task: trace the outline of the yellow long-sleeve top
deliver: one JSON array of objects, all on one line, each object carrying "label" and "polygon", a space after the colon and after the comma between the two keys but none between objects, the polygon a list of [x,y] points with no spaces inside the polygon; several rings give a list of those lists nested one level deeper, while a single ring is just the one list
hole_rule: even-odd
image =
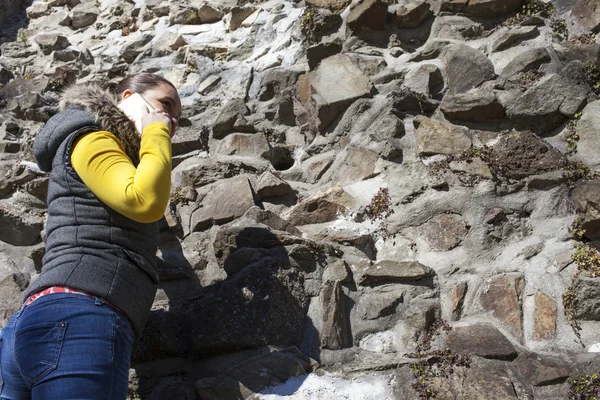
[{"label": "yellow long-sleeve top", "polygon": [[171,143],[169,125],[163,122],[155,122],[146,126],[143,131],[140,147],[140,162],[136,168],[126,154],[123,145],[112,132],[98,131],[83,136],[75,142],[71,155],[71,164],[82,180],[101,201],[119,213],[135,221],[145,223],[155,222],[163,216],[169,200],[171,172]]}]

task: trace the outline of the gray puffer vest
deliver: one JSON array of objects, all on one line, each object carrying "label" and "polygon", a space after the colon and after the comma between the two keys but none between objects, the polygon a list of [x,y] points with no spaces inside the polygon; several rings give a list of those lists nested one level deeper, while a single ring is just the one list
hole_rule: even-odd
[{"label": "gray puffer vest", "polygon": [[[38,291],[50,286],[61,285],[88,292],[103,298],[124,312],[132,323],[132,328],[137,335],[141,334],[154,298],[158,281],[157,266],[155,254],[158,244],[158,223],[138,223],[118,213],[100,201],[82,181],[70,164],[70,151],[75,139],[81,135],[98,130],[109,130],[123,142],[137,137],[138,143],[125,145],[126,149],[139,149],[139,138],[129,120],[115,107],[99,112],[93,100],[96,95],[112,96],[96,87],[78,88],[77,94],[93,91],[93,95],[64,103],[65,109],[50,119],[37,135],[34,144],[34,155],[40,168],[50,174],[48,193],[48,216],[46,232],[46,250],[41,274],[25,293],[25,298]],[[136,153],[130,156],[137,166]],[[109,96],[109,103],[117,102]],[[110,118],[111,122],[107,123],[105,118]]]}]

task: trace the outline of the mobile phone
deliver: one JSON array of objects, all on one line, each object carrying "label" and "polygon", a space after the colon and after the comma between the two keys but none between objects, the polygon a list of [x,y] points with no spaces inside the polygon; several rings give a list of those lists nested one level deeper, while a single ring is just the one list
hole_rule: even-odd
[{"label": "mobile phone", "polygon": [[118,106],[127,116],[131,120],[133,121],[138,132],[141,134],[142,130],[142,117],[144,112],[143,110],[145,106],[149,112],[155,111],[153,107],[138,93],[134,93],[119,103]]}]

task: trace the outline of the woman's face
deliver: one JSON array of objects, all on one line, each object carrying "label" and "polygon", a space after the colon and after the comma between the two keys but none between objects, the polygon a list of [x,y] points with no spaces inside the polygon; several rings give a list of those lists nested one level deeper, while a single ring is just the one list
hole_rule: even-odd
[{"label": "woman's face", "polygon": [[[171,138],[175,135],[181,113],[181,102],[177,92],[174,88],[167,84],[161,82],[153,88],[145,91],[141,94],[148,103],[157,111],[163,111],[167,113],[171,120]],[[123,100],[135,92],[128,89],[123,92],[122,96]]]}]

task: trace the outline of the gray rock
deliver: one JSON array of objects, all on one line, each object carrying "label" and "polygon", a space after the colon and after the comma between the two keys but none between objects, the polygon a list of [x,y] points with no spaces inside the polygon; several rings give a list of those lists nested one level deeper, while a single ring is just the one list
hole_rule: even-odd
[{"label": "gray rock", "polygon": [[395,11],[394,16],[394,22],[398,28],[415,28],[433,15],[430,4],[425,2],[413,2],[402,6]]},{"label": "gray rock", "polygon": [[375,320],[387,317],[396,313],[399,305],[403,303],[406,292],[402,290],[377,290],[363,293],[357,301],[356,308],[356,312],[360,318],[367,320]]},{"label": "gray rock", "polygon": [[244,116],[249,115],[250,111],[246,105],[244,99],[232,99],[224,106],[214,124],[212,129],[214,139],[221,139],[233,132],[236,125],[243,125],[245,121]]},{"label": "gray rock", "polygon": [[324,282],[335,282],[337,281],[342,282],[346,282],[350,281],[351,277],[349,267],[345,261],[341,260],[337,260],[334,262],[328,264],[323,273],[322,280]]},{"label": "gray rock", "polygon": [[198,16],[201,24],[208,23],[213,23],[219,21],[223,18],[224,14],[220,11],[207,4],[203,4],[198,10]]},{"label": "gray rock", "polygon": [[19,310],[23,303],[23,292],[29,284],[30,278],[29,274],[14,273],[5,277],[0,283],[0,298],[2,299],[2,303],[0,306],[0,327],[5,325],[15,312]]},{"label": "gray rock", "polygon": [[250,157],[261,157],[266,159],[270,159],[271,153],[271,147],[266,137],[262,134],[250,134],[234,133],[227,136],[219,142],[216,152],[220,154]]},{"label": "gray rock", "polygon": [[22,208],[17,206],[10,200],[2,200],[0,203],[0,225],[4,228],[0,230],[0,240],[15,246],[27,246],[34,245],[41,242],[41,238],[40,233],[43,227],[44,219],[39,215],[32,212],[26,213]]},{"label": "gray rock", "polygon": [[[468,18],[463,16],[446,15],[436,17],[431,29],[431,37],[439,40],[442,39],[448,39],[464,41],[464,40],[473,39],[481,36],[484,30],[483,25]],[[433,45],[434,44],[429,41],[426,47]]]},{"label": "gray rock", "polygon": [[324,192],[320,192],[302,200],[288,211],[284,218],[290,222],[294,226],[319,223],[331,221],[337,218],[338,213],[345,213],[353,202],[352,197],[338,186]]},{"label": "gray rock", "polygon": [[342,52],[342,48],[341,44],[334,42],[324,42],[308,47],[306,51],[307,60],[308,60],[309,69],[312,70],[324,59]]},{"label": "gray rock", "polygon": [[356,281],[359,285],[366,286],[384,282],[398,282],[415,281],[435,276],[435,271],[428,267],[416,261],[402,261],[382,260],[355,273]]},{"label": "gray rock", "polygon": [[34,2],[31,6],[27,7],[26,12],[29,19],[36,19],[46,15],[50,12],[49,4],[48,4],[44,2]]},{"label": "gray rock", "polygon": [[236,177],[222,180],[213,187],[203,199],[198,209],[194,211],[191,217],[190,226],[191,231],[197,231],[206,229],[215,224],[223,224],[242,216],[249,208],[255,205],[253,192],[247,176],[243,175]]},{"label": "gray rock", "polygon": [[367,130],[368,136],[373,140],[379,142],[386,141],[393,138],[401,138],[405,132],[404,122],[392,112],[382,114]]},{"label": "gray rock", "polygon": [[176,4],[171,7],[169,20],[170,24],[176,24],[193,25],[201,23],[200,17],[198,15],[198,10],[195,8]]},{"label": "gray rock", "polygon": [[69,40],[64,36],[53,33],[47,34],[40,34],[36,35],[34,40],[40,47],[44,55],[48,55],[53,51],[66,49],[70,44]]},{"label": "gray rock", "polygon": [[[291,246],[295,244],[300,244],[306,242],[295,235],[285,232],[272,230],[261,226],[257,227],[249,226],[236,226],[234,227],[225,227],[218,230],[212,245],[219,266],[223,268],[230,256],[240,249],[247,248],[277,249],[273,250],[274,254],[279,250],[285,246]],[[279,256],[279,260],[288,266],[290,262]]]},{"label": "gray rock", "polygon": [[352,6],[346,21],[347,25],[352,31],[359,32],[365,30],[383,30],[384,28],[388,5],[381,0],[361,0]]},{"label": "gray rock", "polygon": [[516,358],[518,354],[515,348],[511,343],[500,331],[490,324],[479,324],[475,325],[463,326],[453,328],[449,333],[447,337],[445,346],[450,349],[453,353],[462,354],[475,355],[491,359],[512,360]]},{"label": "gray rock", "polygon": [[318,154],[304,161],[302,165],[303,175],[306,182],[311,183],[316,183],[330,167],[335,159],[335,152],[331,151],[322,154]]},{"label": "gray rock", "polygon": [[167,55],[188,44],[182,36],[175,32],[165,32],[154,41],[151,48],[152,50],[152,56],[159,57]]},{"label": "gray rock", "polygon": [[242,22],[256,11],[256,9],[251,7],[234,7],[230,9],[231,17],[229,24],[229,30],[232,31],[238,29],[242,24]]},{"label": "gray rock", "polygon": [[186,357],[191,347],[191,327],[187,321],[187,315],[178,311],[170,310],[168,313],[163,310],[155,310],[150,313],[142,335],[135,343],[132,352],[132,364],[140,364],[173,357]]},{"label": "gray rock", "polygon": [[581,117],[577,122],[575,129],[579,138],[577,145],[577,152],[572,157],[575,161],[579,161],[583,162],[593,170],[600,168],[600,154],[595,150],[600,144],[598,134],[600,127],[600,101],[595,101],[586,105],[582,112]]},{"label": "gray rock", "polygon": [[476,368],[470,368],[467,376],[463,383],[463,389],[462,394],[465,399],[474,399],[481,400],[485,399],[506,400],[517,400],[518,398],[511,380],[504,371],[491,371],[481,367]]},{"label": "gray rock", "polygon": [[521,353],[513,363],[513,369],[517,375],[519,375],[528,383],[535,386],[543,386],[561,383],[567,380],[572,372],[572,366],[563,358],[550,358],[541,354],[529,353]]},{"label": "gray rock", "polygon": [[337,158],[329,172],[333,172],[330,179],[338,185],[344,185],[353,182],[362,180],[374,175],[376,163],[379,157],[378,154],[363,148],[353,147],[348,147],[343,153],[339,154]]},{"label": "gray rock", "polygon": [[322,60],[320,66],[314,71],[310,73],[310,81],[312,92],[312,98],[315,103],[320,123],[319,128],[321,131],[328,127],[338,116],[343,109],[356,99],[367,96],[371,93],[372,85],[368,77],[363,74],[352,62],[348,56],[342,54],[338,54]]},{"label": "gray rock", "polygon": [[267,171],[262,174],[258,179],[255,185],[253,185],[256,193],[260,199],[271,197],[275,197],[284,196],[292,192],[291,186],[285,181],[272,173]]},{"label": "gray rock", "polygon": [[570,14],[573,25],[570,27],[575,35],[587,34],[591,32],[596,33],[600,30],[600,10],[597,6],[597,3],[592,0],[580,0],[575,3]]},{"label": "gray rock", "polygon": [[585,229],[585,237],[593,241],[600,239],[600,211],[597,202],[597,198],[596,196],[600,194],[600,182],[593,180],[589,181],[585,180],[581,180],[577,184],[572,194],[572,199],[576,206],[577,210],[582,216],[581,220],[582,228]]},{"label": "gray rock", "polygon": [[71,22],[71,26],[75,29],[84,28],[89,26],[93,24],[97,20],[100,10],[89,2],[78,4],[72,11]]},{"label": "gray rock", "polygon": [[322,348],[333,350],[337,350],[352,346],[350,328],[345,307],[345,296],[340,281],[330,282],[326,281],[322,287],[321,294],[321,299],[324,311],[324,317],[323,326],[320,335],[321,344]]},{"label": "gray rock", "polygon": [[410,71],[406,74],[404,85],[414,92],[423,94],[424,96],[437,98],[440,94],[444,87],[444,81],[443,76],[439,68],[433,64],[424,64]]},{"label": "gray rock", "polygon": [[525,92],[515,91],[504,95],[501,91],[498,95],[499,100],[506,110],[506,115],[518,129],[528,129],[541,134],[557,127],[567,119],[571,117],[578,111],[584,107],[590,94],[589,87],[581,82],[566,78],[556,74],[552,74],[543,77]]},{"label": "gray rock", "polygon": [[466,45],[457,44],[448,47],[444,50],[443,61],[446,66],[447,84],[449,93],[459,93],[466,92],[495,77],[494,67],[491,61],[481,52]]},{"label": "gray rock", "polygon": [[571,305],[571,310],[575,319],[584,320],[591,320],[596,321],[600,320],[600,279],[596,278],[587,278],[583,277],[575,279],[572,288],[575,298]]},{"label": "gray rock", "polygon": [[461,93],[449,94],[444,97],[441,104],[441,109],[447,118],[467,121],[484,122],[501,120],[505,114],[504,108],[497,99],[493,91],[488,89],[478,88],[465,93]]},{"label": "gray rock", "polygon": [[518,28],[509,29],[496,39],[492,46],[492,52],[502,51],[515,45],[522,41],[530,39],[535,37],[539,35],[539,29],[535,26],[523,26]]},{"label": "gray rock", "polygon": [[458,154],[471,148],[472,144],[471,136],[469,130],[466,128],[434,120],[423,116],[419,116],[413,121],[417,129],[415,135],[417,155],[424,156],[438,154]]},{"label": "gray rock", "polygon": [[300,231],[288,222],[280,217],[276,214],[270,211],[260,209],[257,205],[249,209],[243,216],[244,219],[249,219],[257,223],[265,225],[275,230],[284,231],[297,236],[302,236],[301,230]]},{"label": "gray rock", "polygon": [[500,75],[501,78],[508,78],[520,72],[526,72],[530,70],[535,70],[539,68],[541,64],[548,62],[551,60],[548,50],[544,48],[537,48],[533,49],[529,49],[521,53],[517,56],[505,66]]},{"label": "gray rock", "polygon": [[465,13],[478,17],[487,18],[495,18],[518,10],[523,2],[523,0],[470,0],[467,6],[464,10]]}]

